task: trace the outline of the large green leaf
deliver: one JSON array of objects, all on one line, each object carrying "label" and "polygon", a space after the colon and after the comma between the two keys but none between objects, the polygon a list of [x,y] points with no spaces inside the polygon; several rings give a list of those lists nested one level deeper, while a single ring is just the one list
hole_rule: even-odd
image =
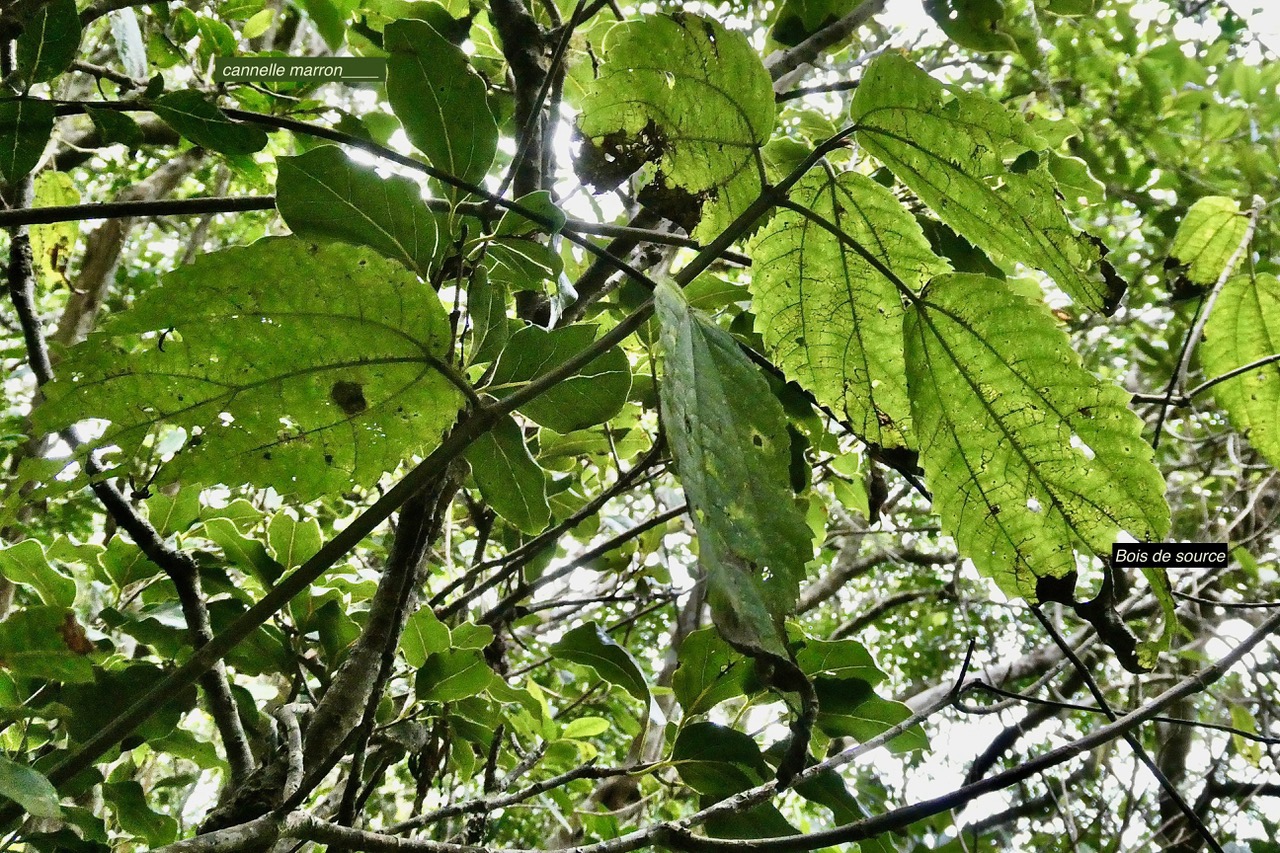
[{"label": "large green leaf", "polygon": [[1118,533],[1125,531],[1138,540],[1158,539],[1168,532],[1170,518],[1161,475],[1152,462],[1153,452],[1141,435],[1141,421],[1127,408],[1128,394],[1086,371],[1044,303],[1021,296],[1004,283],[971,273],[936,277],[906,318],[906,356],[912,411],[923,466],[945,529],[956,541],[959,549],[1008,593],[1037,601],[1037,579],[1065,577],[1075,569],[1074,547],[1079,541],[1098,554],[1109,554]]},{"label": "large green leaf", "polygon": [[860,144],[886,166],[956,232],[986,250],[1046,271],[1070,297],[1088,309],[1113,313],[1123,293],[1123,282],[1112,274],[1106,276],[1098,245],[1069,222],[1056,196],[1056,186],[1046,166],[1048,146],[1022,117],[978,93],[952,91],[896,52],[887,52],[873,61],[863,76],[851,109]]},{"label": "large green leaf", "polygon": [[34,606],[18,610],[0,623],[0,667],[16,675],[62,682],[69,684],[91,682],[95,675],[88,656],[93,647],[70,609],[54,606]]},{"label": "large green leaf", "polygon": [[1248,230],[1249,213],[1241,211],[1235,199],[1219,196],[1207,196],[1194,203],[1187,212],[1179,226],[1170,249],[1170,259],[1187,267],[1186,277],[1196,284],[1213,284],[1223,275],[1228,263],[1238,250]]},{"label": "large green leaf", "polygon": [[[1280,354],[1280,281],[1273,274],[1237,275],[1225,284],[1206,322],[1200,356],[1206,377],[1215,378],[1267,357]],[[1228,414],[1232,423],[1273,466],[1280,468],[1280,361],[1274,361],[1212,386],[1216,401]]]},{"label": "large green leaf", "polygon": [[[856,433],[870,444],[891,448],[909,443],[909,410],[901,336],[902,298],[894,281],[884,275],[885,268],[906,286],[916,290],[933,275],[949,268],[933,253],[918,223],[888,189],[863,175],[850,172],[834,176],[816,170],[789,193],[792,199],[822,218],[818,220],[787,209],[772,219],[754,244],[751,287],[757,327],[777,365],[821,402],[845,413]],[[882,265],[878,268],[820,222],[837,229]]]},{"label": "large green leaf", "polygon": [[774,126],[775,104],[770,77],[744,33],[730,31],[717,21],[686,13],[633,18],[609,31],[602,50],[603,63],[583,99],[579,128],[590,144],[578,164],[580,175],[594,186],[611,189],[647,162],[657,167],[639,199],[699,235],[715,235],[761,193],[756,150],[768,140]]},{"label": "large green leaf", "polygon": [[472,467],[472,473],[484,499],[496,513],[526,533],[535,534],[546,528],[550,519],[550,507],[547,496],[546,474],[532,457],[525,443],[522,429],[512,418],[506,417],[468,448],[466,456]]},{"label": "large green leaf", "polygon": [[639,664],[629,652],[610,637],[594,622],[589,622],[568,632],[549,649],[556,658],[591,667],[604,680],[621,687],[636,698],[647,704],[651,701],[650,691]]},{"label": "large green leaf", "polygon": [[196,145],[230,155],[248,155],[260,150],[267,144],[267,134],[258,127],[231,121],[216,105],[196,89],[186,89],[161,95],[153,101],[155,113],[169,126]]},{"label": "large green leaf", "polygon": [[656,295],[665,368],[660,390],[663,421],[699,536],[701,556],[708,571],[708,596],[717,625],[729,641],[788,658],[781,621],[793,610],[806,563],[812,556],[811,533],[789,487],[790,449],[785,414],[766,381],[742,353],[733,338],[691,308],[678,288],[663,282]]},{"label": "large green leaf", "polygon": [[[866,682],[859,679],[841,679],[819,678],[814,681],[820,709],[816,726],[832,737],[852,737],[860,741],[867,741],[911,717],[911,710],[904,704],[877,696]],[[928,741],[921,728],[917,725],[907,729],[890,740],[888,744],[889,751],[902,752],[927,748]]]},{"label": "large green leaf", "polygon": [[51,0],[41,4],[27,22],[16,44],[17,66],[27,84],[49,81],[65,71],[76,58],[82,31],[81,24],[74,0]]},{"label": "large green leaf", "polygon": [[124,831],[145,840],[149,846],[156,847],[168,844],[176,838],[179,828],[176,820],[170,816],[152,809],[140,784],[132,780],[105,783],[102,787],[104,799],[111,805],[117,821]]},{"label": "large green leaf", "polygon": [[[694,722],[681,729],[672,748],[671,761],[682,781],[701,795],[702,804],[707,805],[763,783],[772,775],[757,744],[752,737],[742,732],[710,722]],[[751,809],[708,822],[706,826],[709,836],[725,838],[760,838],[793,835],[797,832],[772,803],[763,803]]]},{"label": "large green leaf", "polygon": [[373,169],[355,164],[337,146],[323,145],[296,157],[278,158],[277,206],[283,219],[296,234],[311,239],[333,240],[371,247],[386,257],[399,261],[425,279],[429,277],[443,246],[437,217],[426,207],[420,186],[408,178],[397,176],[380,177]]},{"label": "large green leaf", "polygon": [[386,87],[389,102],[410,141],[438,168],[462,180],[478,183],[484,178],[495,156],[498,137],[497,124],[487,104],[485,83],[471,68],[463,51],[445,39],[424,20],[404,19],[388,24],[384,31],[384,45],[389,54]]},{"label": "large green leaf", "polygon": [[48,101],[21,98],[7,101],[0,101],[0,174],[9,185],[14,185],[34,168],[51,136],[55,114],[54,105]]},{"label": "large green leaf", "polygon": [[750,667],[749,662],[735,653],[716,632],[713,627],[691,632],[680,647],[678,667],[672,677],[672,690],[686,715],[705,713],[721,702],[744,693],[744,679]]},{"label": "large green leaf", "polygon": [[[607,421],[619,412],[626,401],[631,385],[630,365],[626,355],[619,347],[608,350],[576,373],[522,406],[520,412],[540,424],[563,434]],[[573,325],[550,331],[530,324],[510,336],[494,373],[490,389],[498,397],[506,396],[525,384],[555,369],[592,343],[598,334],[595,326]]]},{"label": "large green leaf", "polygon": [[440,371],[449,336],[448,320],[435,292],[399,265],[364,249],[318,245],[287,236],[210,254],[174,272],[88,340],[70,351],[36,416],[44,429],[55,430],[89,416],[112,421],[101,441],[133,452],[160,423],[183,427],[192,437],[160,479],[184,477],[200,482],[250,483],[312,498],[370,484],[409,455],[430,450],[457,415],[462,395]]},{"label": "large green leaf", "polygon": [[50,561],[42,544],[33,538],[0,548],[0,574],[11,582],[31,587],[45,604],[65,608],[72,607],[76,596],[76,585],[73,579],[59,571]]},{"label": "large green leaf", "polygon": [[0,797],[6,797],[14,801],[33,817],[50,818],[60,817],[61,813],[57,791],[46,777],[30,767],[13,761],[6,756],[0,755]]}]

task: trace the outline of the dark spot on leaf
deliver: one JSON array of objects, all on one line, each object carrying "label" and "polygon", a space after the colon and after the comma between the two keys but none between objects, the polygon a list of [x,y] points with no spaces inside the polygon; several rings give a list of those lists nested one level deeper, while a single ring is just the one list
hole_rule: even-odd
[{"label": "dark spot on leaf", "polygon": [[333,384],[330,392],[330,396],[333,402],[347,415],[355,415],[366,410],[368,405],[363,392],[363,386],[359,383],[341,380]]},{"label": "dark spot on leaf", "polygon": [[58,632],[68,650],[79,655],[87,655],[95,650],[94,644],[88,640],[84,629],[77,621],[75,617],[71,612],[66,612],[63,623],[59,627]]},{"label": "dark spot on leaf", "polygon": [[1026,151],[1015,159],[1009,166],[1010,172],[1017,174],[1023,174],[1039,166],[1040,158],[1037,152],[1033,151]]},{"label": "dark spot on leaf", "polygon": [[324,456],[325,463],[329,465],[333,465],[334,458],[332,454],[326,453]]},{"label": "dark spot on leaf", "polygon": [[752,436],[753,444],[757,447],[763,447],[763,441],[760,435],[757,434]]}]

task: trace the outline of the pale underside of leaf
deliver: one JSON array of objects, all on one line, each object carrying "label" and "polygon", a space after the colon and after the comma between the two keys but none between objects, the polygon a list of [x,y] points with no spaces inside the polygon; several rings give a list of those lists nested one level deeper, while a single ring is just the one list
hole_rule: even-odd
[{"label": "pale underside of leaf", "polygon": [[822,403],[845,413],[854,431],[868,443],[893,448],[910,443],[910,416],[901,338],[902,300],[897,284],[819,222],[830,223],[911,289],[917,289],[933,275],[947,270],[947,265],[933,254],[916,220],[887,189],[865,176],[852,172],[834,176],[815,171],[791,191],[791,199],[821,217],[820,222],[791,209],[776,215],[755,242],[751,286],[757,326],[776,364]]},{"label": "pale underside of leaf", "polygon": [[112,421],[98,445],[118,445],[130,455],[161,425],[182,427],[193,437],[162,473],[160,481],[185,477],[200,482],[250,483],[312,498],[370,484],[410,455],[433,448],[458,412],[462,395],[440,369],[449,334],[447,317],[433,290],[397,264],[362,248],[317,245],[292,237],[272,238],[208,255],[172,273],[88,341],[70,351],[36,416],[47,430],[60,429],[88,416]]},{"label": "pale underside of leaf", "polygon": [[610,31],[598,77],[585,94],[580,131],[608,154],[656,161],[658,186],[687,195],[688,206],[702,209],[697,234],[714,236],[759,195],[761,189],[755,149],[767,142],[774,126],[775,106],[770,78],[744,34],[725,29],[719,22],[689,14],[638,17]]},{"label": "pale underside of leaf", "polygon": [[[1280,353],[1280,281],[1273,274],[1237,275],[1225,284],[1206,323],[1200,355],[1206,377],[1212,379]],[[1228,414],[1233,424],[1272,466],[1280,468],[1280,361],[1273,361],[1212,386],[1215,400]]]},{"label": "pale underside of leaf", "polygon": [[944,526],[980,570],[996,579],[1007,593],[1037,601],[1037,579],[1065,577],[1076,568],[1074,549],[1080,543],[1096,554],[1108,553],[1121,530],[1140,540],[1158,539],[1168,531],[1169,517],[1161,475],[1152,463],[1153,451],[1141,438],[1141,421],[1127,408],[1128,394],[1086,371],[1046,307],[1013,292],[1004,283],[978,275],[956,274],[937,277],[906,317],[907,365],[913,417],[925,472]]},{"label": "pale underside of leaf", "polygon": [[887,53],[874,60],[862,78],[851,112],[861,145],[884,164],[946,223],[962,236],[986,250],[1045,271],[1071,298],[1090,310],[1113,312],[1121,294],[1110,289],[1100,271],[1100,252],[1096,245],[1067,220],[1042,153],[1044,144],[1018,115],[976,93],[952,93],[900,54]]}]

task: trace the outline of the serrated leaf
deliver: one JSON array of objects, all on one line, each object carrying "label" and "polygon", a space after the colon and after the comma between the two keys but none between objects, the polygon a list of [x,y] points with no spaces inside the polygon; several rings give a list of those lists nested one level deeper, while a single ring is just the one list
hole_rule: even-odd
[{"label": "serrated leaf", "polygon": [[784,411],[765,380],[741,352],[732,337],[690,308],[679,290],[665,281],[655,293],[665,362],[660,391],[663,421],[699,537],[701,559],[708,571],[708,595],[716,625],[732,644],[756,648],[787,659],[781,620],[794,609],[805,564],[812,556],[811,534],[789,488],[790,449]]},{"label": "serrated leaf", "polygon": [[473,443],[466,451],[466,457],[472,467],[472,474],[486,502],[499,515],[525,533],[536,534],[546,528],[550,520],[550,507],[547,497],[546,474],[533,458],[525,443],[522,430],[511,417],[507,416]]},{"label": "serrated leaf", "polygon": [[57,818],[61,816],[60,799],[55,788],[44,775],[29,767],[14,761],[0,754],[0,797],[6,797],[14,801],[33,817],[46,818]]},{"label": "serrated leaf", "polygon": [[775,102],[770,77],[744,33],[728,30],[718,21],[687,13],[635,17],[609,31],[600,55],[605,58],[583,99],[579,130],[592,144],[578,163],[579,175],[598,188],[611,189],[645,163],[653,163],[657,169],[639,199],[700,237],[716,235],[762,191],[755,151],[768,141],[775,123]]},{"label": "serrated leaf", "polygon": [[76,593],[75,581],[58,570],[50,561],[41,543],[33,539],[29,539],[0,548],[0,574],[11,582],[31,587],[46,605],[68,608],[74,604]]},{"label": "serrated leaf", "polygon": [[951,91],[901,55],[889,51],[874,60],[863,75],[851,108],[860,144],[886,166],[958,234],[987,250],[1045,271],[1074,300],[1087,309],[1113,313],[1123,293],[1123,281],[1104,274],[1098,246],[1069,222],[1056,196],[1056,186],[1046,167],[1047,147],[1022,117],[978,93]]},{"label": "serrated leaf", "polygon": [[[867,442],[884,448],[910,444],[909,409],[901,337],[902,299],[895,284],[862,256],[813,219],[793,210],[780,210],[754,242],[751,284],[756,323],[775,363],[822,403],[845,413],[854,431]],[[815,171],[792,190],[789,197],[841,231],[913,290],[949,266],[932,252],[918,223],[889,190],[861,174],[848,172],[835,176]]]},{"label": "serrated leaf", "polygon": [[0,174],[9,185],[15,185],[35,167],[52,133],[55,111],[53,104],[49,101],[21,98],[0,102]]},{"label": "serrated leaf", "polygon": [[488,106],[485,83],[471,68],[466,56],[459,47],[449,42],[423,20],[403,19],[388,24],[384,31],[384,45],[389,54],[386,86],[388,99],[408,138],[436,167],[462,180],[477,183],[482,181],[493,161],[498,139],[497,124]]},{"label": "serrated leaf", "polygon": [[1157,540],[1168,532],[1170,518],[1161,475],[1152,462],[1153,452],[1141,435],[1141,421],[1127,407],[1129,395],[1087,372],[1045,305],[1019,295],[1002,282],[972,274],[952,274],[935,278],[905,320],[909,389],[921,461],[945,530],[956,539],[959,550],[1010,594],[1037,601],[1037,581],[1042,578],[1062,578],[1075,570],[1074,544],[1081,542],[1096,554],[1109,554],[1118,533],[1125,530],[1137,540]]},{"label": "serrated leaf", "polygon": [[[1280,353],[1280,282],[1274,274],[1263,274],[1234,276],[1223,287],[1206,322],[1199,353],[1206,378],[1216,378],[1264,358]],[[1280,467],[1280,361],[1275,361],[1214,385],[1212,389],[1217,404],[1227,412],[1232,424],[1273,467]]]},{"label": "serrated leaf", "polygon": [[610,637],[594,622],[589,622],[568,632],[548,650],[557,658],[590,667],[604,680],[619,686],[648,706],[651,701],[650,690],[639,665],[629,652]]},{"label": "serrated leaf", "polygon": [[161,422],[201,432],[164,469],[158,482],[184,476],[197,482],[251,483],[312,498],[370,484],[410,454],[430,451],[456,416],[462,396],[439,369],[450,335],[447,317],[433,290],[397,264],[363,249],[314,245],[295,238],[269,238],[211,254],[176,270],[86,342],[71,349],[36,416],[42,427],[52,431],[89,416],[113,421],[100,443],[117,444],[131,454]]},{"label": "serrated leaf", "polygon": [[721,702],[744,693],[743,682],[749,668],[744,658],[735,654],[713,628],[705,628],[689,633],[679,651],[679,664],[672,678],[672,689],[686,716],[707,712]]},{"label": "serrated leaf", "polygon": [[267,134],[258,127],[231,121],[217,106],[198,90],[186,89],[161,95],[153,100],[153,108],[156,115],[181,135],[196,145],[230,155],[247,155],[261,150],[268,141]]},{"label": "serrated leaf", "polygon": [[[626,354],[618,347],[610,349],[574,374],[520,407],[520,412],[540,424],[563,434],[607,421],[619,412],[626,401],[631,384],[630,366]],[[573,325],[549,331],[530,324],[511,335],[492,377],[492,393],[499,397],[506,396],[525,384],[555,369],[592,343],[598,334],[595,326]]]},{"label": "serrated leaf", "polygon": [[1241,211],[1235,199],[1219,196],[1207,196],[1196,201],[1187,212],[1179,226],[1170,249],[1170,257],[1186,267],[1186,277],[1197,284],[1213,284],[1225,273],[1228,262],[1238,249],[1248,230],[1249,214]]},{"label": "serrated leaf", "polygon": [[311,239],[333,240],[370,247],[428,279],[442,247],[439,222],[423,201],[421,188],[410,179],[399,176],[380,177],[373,169],[355,164],[336,146],[322,145],[296,157],[278,158],[277,209],[294,234]]},{"label": "serrated leaf", "polygon": [[82,33],[81,24],[74,0],[51,0],[40,4],[25,26],[16,43],[17,66],[27,84],[50,81],[67,69],[76,58]]}]

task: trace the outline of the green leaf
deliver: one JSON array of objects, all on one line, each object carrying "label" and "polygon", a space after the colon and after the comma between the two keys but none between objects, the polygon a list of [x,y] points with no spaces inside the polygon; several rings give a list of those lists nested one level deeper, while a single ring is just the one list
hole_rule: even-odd
[{"label": "green leaf", "polygon": [[730,643],[788,657],[780,621],[793,610],[806,563],[812,556],[811,532],[789,488],[790,448],[784,411],[765,380],[741,352],[733,338],[690,308],[678,288],[663,282],[656,295],[665,368],[660,390],[663,421],[699,536],[701,558],[708,571],[708,595],[717,626]]},{"label": "green leaf", "polygon": [[[1225,283],[1206,322],[1199,354],[1206,378],[1217,378],[1261,359],[1280,353],[1280,282],[1274,274],[1238,275]],[[1280,362],[1272,362],[1212,386],[1216,403],[1226,411],[1232,424],[1273,467],[1280,467]]]},{"label": "green leaf", "polygon": [[957,233],[984,249],[1046,271],[1072,299],[1089,309],[1113,313],[1123,294],[1123,281],[1106,271],[1096,242],[1070,224],[1057,198],[1054,182],[1046,167],[1047,145],[1020,116],[978,93],[951,91],[896,52],[887,52],[873,61],[864,74],[853,103],[852,114],[860,144],[886,166]]},{"label": "green leaf", "polygon": [[437,217],[426,207],[420,186],[408,178],[397,176],[380,177],[373,169],[355,164],[336,146],[323,144],[298,157],[278,158],[277,206],[282,217],[294,233],[309,239],[333,240],[371,247],[386,257],[398,261],[428,280],[443,246]]},{"label": "green leaf", "polygon": [[823,676],[842,679],[857,678],[873,685],[883,681],[887,676],[879,669],[871,655],[861,643],[851,640],[824,641],[802,637],[795,658],[796,663],[808,677]]},{"label": "green leaf", "polygon": [[599,188],[611,189],[647,162],[657,166],[639,200],[701,237],[716,235],[761,194],[756,150],[768,141],[775,123],[775,102],[770,77],[744,33],[728,30],[718,21],[687,13],[635,17],[609,31],[600,54],[604,60],[583,98],[579,129],[590,143],[578,163],[580,177]]},{"label": "green leaf", "polygon": [[453,702],[481,694],[494,681],[495,676],[480,651],[472,649],[462,650],[451,650],[431,655],[417,673],[415,687],[418,698],[425,702]]},{"label": "green leaf", "polygon": [[65,575],[50,563],[42,544],[33,538],[0,548],[0,573],[11,582],[31,587],[45,604],[69,609],[74,603],[76,595],[76,585],[73,579]]},{"label": "green leaf", "polygon": [[251,483],[312,498],[371,484],[410,454],[430,451],[456,416],[462,396],[440,370],[450,334],[448,320],[436,294],[403,268],[366,250],[314,245],[295,238],[267,238],[251,245],[212,253],[176,270],[87,341],[71,350],[36,417],[51,432],[91,415],[113,421],[100,442],[119,445],[131,454],[160,422],[200,432],[167,466],[159,479],[167,481],[183,476],[198,482]]},{"label": "green leaf", "polygon": [[[910,717],[910,709],[904,704],[876,696],[867,683],[859,679],[838,679],[820,678],[813,681],[818,697],[820,709],[816,726],[831,737],[851,737],[861,742],[877,736]],[[888,741],[887,748],[896,753],[928,748],[928,739],[917,724]]]},{"label": "green leaf", "polygon": [[862,0],[785,0],[780,10],[770,33],[771,37],[780,44],[793,47],[818,31],[840,19],[861,4]]},{"label": "green leaf", "polygon": [[679,650],[679,665],[672,677],[672,689],[686,716],[708,712],[722,701],[744,694],[744,679],[750,666],[729,647],[713,628],[704,628],[689,634]]},{"label": "green leaf", "polygon": [[35,167],[52,133],[55,111],[53,104],[46,100],[19,99],[0,102],[0,174],[9,185],[15,185]]},{"label": "green leaf", "polygon": [[589,622],[568,632],[548,650],[557,658],[590,667],[604,680],[621,687],[633,696],[648,705],[651,700],[650,690],[639,665],[629,652],[610,637],[594,622]]},{"label": "green leaf", "polygon": [[464,181],[480,184],[492,164],[498,141],[497,124],[488,107],[485,82],[472,70],[463,50],[445,39],[423,20],[403,19],[388,24],[384,31],[384,47],[389,53],[386,87],[391,109],[399,119],[410,142],[427,156],[432,165]]},{"label": "green leaf", "polygon": [[[67,283],[65,273],[80,230],[80,223],[72,221],[31,226],[29,231],[34,262],[41,281],[51,287]],[[66,173],[46,170],[37,175],[34,181],[34,207],[45,207],[75,205],[80,203],[81,197],[71,176]]]},{"label": "green leaf", "polygon": [[482,267],[473,272],[467,290],[467,309],[472,330],[467,359],[469,364],[486,363],[498,358],[508,339],[510,332],[507,312],[509,291],[502,282],[492,281]]},{"label": "green leaf", "polygon": [[545,282],[556,280],[563,270],[562,258],[548,244],[546,234],[558,232],[566,222],[565,214],[555,204],[547,191],[538,191],[522,197],[518,200],[523,207],[540,214],[552,223],[550,226],[532,221],[511,210],[505,212],[492,237],[484,237],[486,265],[489,276],[493,281],[503,283],[512,290],[537,290],[543,288]]},{"label": "green leaf", "polygon": [[[684,783],[702,795],[700,804],[705,806],[760,784],[770,778],[772,774],[753,738],[746,734],[711,722],[694,722],[681,729],[672,748],[671,761]],[[770,802],[706,823],[707,832],[714,837],[748,839],[796,835],[797,831]]]},{"label": "green leaf", "polygon": [[134,780],[105,783],[102,787],[103,797],[112,807],[117,821],[125,832],[143,839],[152,847],[167,845],[176,839],[178,826],[176,819],[152,809],[147,802],[141,785]]},{"label": "green leaf", "polygon": [[1196,201],[1187,212],[1179,226],[1170,249],[1170,258],[1187,267],[1185,277],[1198,284],[1214,284],[1227,270],[1227,264],[1239,248],[1248,230],[1249,213],[1241,211],[1235,199],[1218,196],[1207,196]]},{"label": "green leaf", "polygon": [[[774,217],[754,242],[751,287],[757,327],[776,365],[824,404],[845,413],[854,431],[867,442],[884,448],[910,444],[909,409],[901,335],[902,299],[894,282],[823,226],[797,211],[784,210]],[[848,172],[836,176],[815,171],[790,192],[790,197],[837,228],[914,291],[949,265],[934,255],[917,222],[889,190],[864,175]]]},{"label": "green leaf", "polygon": [[1017,43],[1006,30],[1004,3],[1000,0],[925,0],[924,8],[948,37],[961,46],[984,52],[1008,52],[1017,50]]},{"label": "green leaf", "polygon": [[436,617],[430,605],[423,605],[407,621],[399,645],[400,650],[406,661],[415,668],[421,668],[432,654],[446,652],[450,647],[450,630]]},{"label": "green leaf", "polygon": [[104,144],[121,143],[131,147],[141,145],[144,139],[143,133],[137,122],[125,113],[119,111],[99,108],[86,108],[86,112],[98,131]]},{"label": "green leaf", "polygon": [[[626,401],[631,385],[630,365],[626,355],[619,347],[608,350],[576,373],[520,407],[520,412],[540,424],[563,434],[607,421],[619,412]],[[574,325],[550,331],[530,324],[511,335],[492,378],[491,392],[498,397],[506,396],[525,384],[555,369],[591,344],[597,336],[596,326]]]},{"label": "green leaf", "polygon": [[474,442],[466,451],[466,457],[472,467],[472,473],[484,499],[495,512],[525,533],[536,534],[546,528],[550,520],[550,506],[547,498],[546,475],[529,452],[521,429],[509,415]]},{"label": "green leaf", "polygon": [[231,121],[215,104],[196,89],[186,89],[161,95],[154,100],[153,107],[156,115],[177,132],[196,145],[230,155],[247,155],[261,150],[268,142],[267,134],[258,127]]},{"label": "green leaf", "polygon": [[202,534],[218,545],[229,562],[246,573],[254,577],[265,586],[272,584],[280,575],[282,571],[281,565],[271,558],[263,544],[255,539],[243,536],[235,524],[228,518],[213,518],[203,523]]},{"label": "green leaf", "polygon": [[569,722],[561,732],[561,737],[571,739],[578,739],[596,737],[610,730],[612,726],[610,721],[600,717],[580,717]]},{"label": "green leaf", "polygon": [[51,0],[40,4],[24,28],[16,43],[17,66],[27,84],[41,83],[51,80],[67,69],[76,58],[82,33],[81,24],[74,0]]},{"label": "green leaf", "polygon": [[30,816],[42,818],[57,818],[61,816],[60,799],[55,788],[44,775],[31,768],[13,761],[5,756],[0,755],[0,796],[9,798],[21,806]]},{"label": "green leaf", "polygon": [[16,675],[62,682],[67,684],[92,682],[94,678],[93,668],[87,655],[93,648],[71,610],[55,606],[36,606],[17,610],[0,623],[0,666]]},{"label": "green leaf", "polygon": [[318,522],[313,517],[300,521],[288,513],[281,511],[273,516],[267,526],[267,541],[272,557],[287,569],[301,565],[318,551],[323,543],[323,536]]},{"label": "green leaf", "polygon": [[996,579],[1006,593],[1038,602],[1037,583],[1040,578],[1061,578],[1075,571],[1074,545],[1080,541],[1096,554],[1109,554],[1118,533],[1126,531],[1137,540],[1157,540],[1168,532],[1170,520],[1162,476],[1152,463],[1153,452],[1141,435],[1141,421],[1127,408],[1128,394],[1087,372],[1046,306],[1017,294],[1007,284],[970,273],[936,277],[906,319],[907,365],[913,415],[922,463],[944,528],[981,571]]}]

